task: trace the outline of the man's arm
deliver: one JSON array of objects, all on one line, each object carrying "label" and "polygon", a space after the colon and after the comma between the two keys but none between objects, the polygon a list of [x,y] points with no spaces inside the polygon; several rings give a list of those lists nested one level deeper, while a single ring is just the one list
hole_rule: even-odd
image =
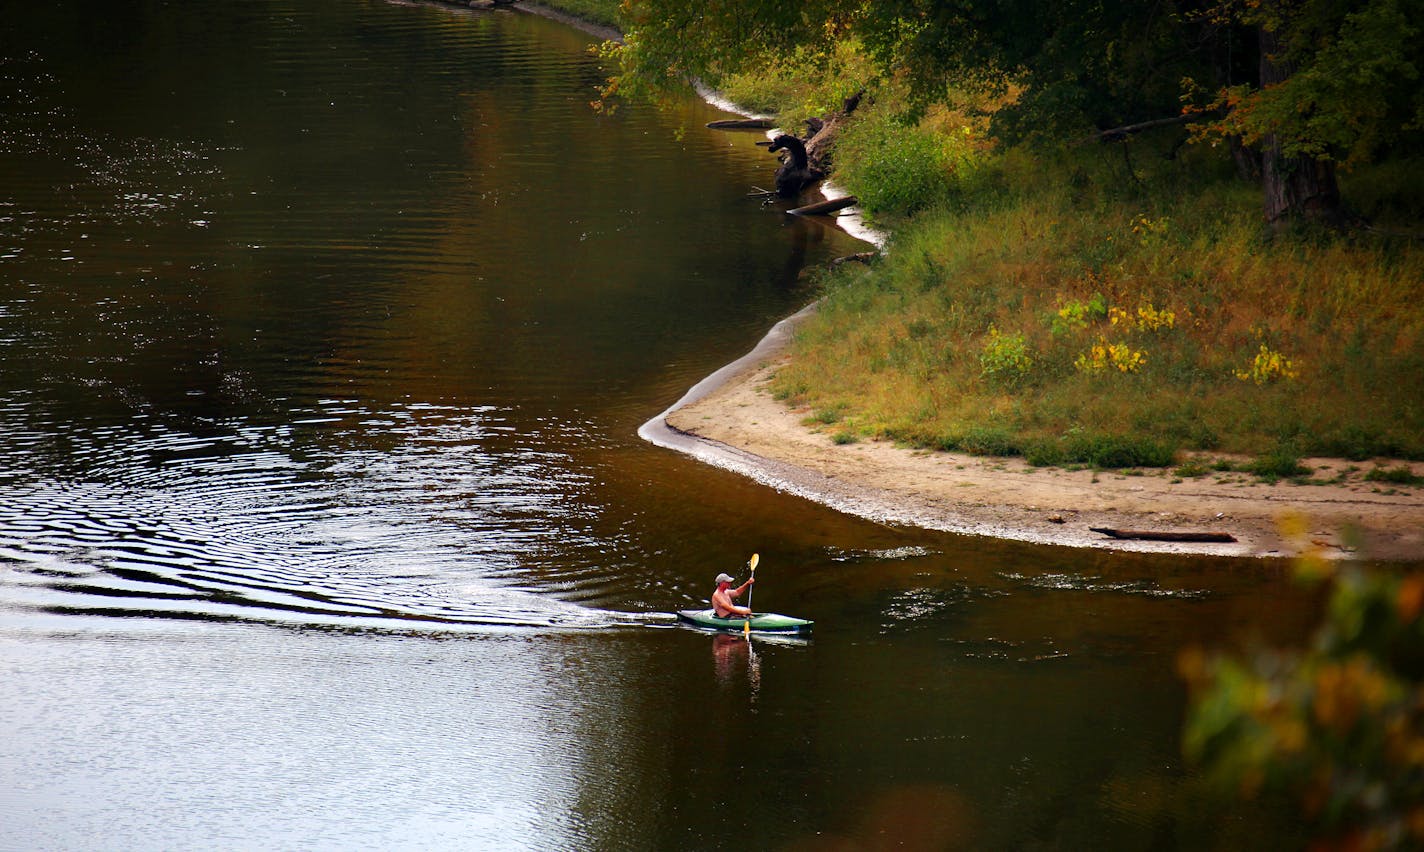
[{"label": "man's arm", "polygon": [[751,611],[747,608],[733,604],[730,599],[732,595],[739,594],[739,591],[728,590],[725,595],[721,592],[714,592],[713,598],[714,610],[721,609],[725,610],[733,615],[742,616],[750,615]]}]

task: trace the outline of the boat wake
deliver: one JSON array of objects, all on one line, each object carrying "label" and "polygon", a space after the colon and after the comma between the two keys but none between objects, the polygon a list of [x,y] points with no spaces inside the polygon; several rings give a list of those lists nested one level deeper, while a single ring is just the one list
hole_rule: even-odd
[{"label": "boat wake", "polygon": [[329,484],[266,481],[245,490],[230,481],[203,494],[117,488],[95,484],[45,483],[0,494],[0,617],[70,615],[256,622],[363,629],[601,628],[645,623],[651,616],[600,609],[551,596],[514,560],[509,542],[498,548],[460,528],[392,510],[386,514],[333,493]]}]

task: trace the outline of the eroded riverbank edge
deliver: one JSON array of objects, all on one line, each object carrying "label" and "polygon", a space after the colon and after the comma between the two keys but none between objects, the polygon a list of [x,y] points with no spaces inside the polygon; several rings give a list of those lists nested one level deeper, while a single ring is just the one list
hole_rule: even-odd
[{"label": "eroded riverbank edge", "polygon": [[[792,408],[773,397],[768,386],[776,370],[790,357],[786,351],[796,325],[815,310],[814,304],[775,325],[751,352],[707,377],[638,431],[643,439],[750,477],[764,484],[874,521],[1035,543],[1159,553],[1288,558],[1309,552],[1337,558],[1357,556],[1392,561],[1424,561],[1424,496],[1417,490],[1359,481],[1319,485],[1267,484],[1246,474],[1228,473],[1185,479],[1150,471],[1137,475],[1121,472],[1030,467],[1022,461],[900,447],[884,440],[836,444],[829,434],[804,423],[811,412]],[[1112,539],[1092,531],[1091,527],[1226,532],[1238,539],[1235,543],[1169,542]],[[1306,459],[1317,479],[1328,480],[1352,465],[1336,459]]]}]

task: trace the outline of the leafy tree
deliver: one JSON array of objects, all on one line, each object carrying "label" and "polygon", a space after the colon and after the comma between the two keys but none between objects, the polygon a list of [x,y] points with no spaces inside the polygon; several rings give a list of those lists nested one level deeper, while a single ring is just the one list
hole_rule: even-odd
[{"label": "leafy tree", "polygon": [[1232,0],[1198,14],[1218,25],[1256,28],[1260,69],[1254,81],[1220,85],[1209,100],[1192,97],[1202,90],[1195,80],[1186,80],[1188,108],[1220,115],[1199,128],[1198,135],[1236,138],[1260,151],[1266,216],[1272,222],[1294,215],[1331,219],[1339,217],[1339,195],[1335,180],[1336,164],[1351,166],[1370,161],[1384,149],[1411,141],[1417,145],[1424,127],[1424,94],[1419,85],[1419,73],[1424,64],[1424,40],[1417,22],[1424,22],[1424,3],[1419,0]]},{"label": "leafy tree", "polygon": [[1180,665],[1192,691],[1183,747],[1188,757],[1202,765],[1210,782],[1226,797],[1280,794],[1294,800],[1319,848],[1364,849],[1417,848],[1424,844],[1424,618],[1424,575],[1369,571],[1352,565],[1333,572],[1317,562],[1303,566],[1305,576],[1329,575],[1332,588],[1325,619],[1309,649],[1298,653],[1260,652],[1248,657],[1207,656],[1198,651],[1184,654]]},{"label": "leafy tree", "polygon": [[620,72],[613,76],[604,92],[605,99],[614,94],[658,98],[700,81],[715,85],[722,76],[773,63],[778,55],[789,56],[799,47],[813,55],[817,49],[827,49],[844,30],[840,25],[847,13],[854,14],[859,4],[834,0],[805,0],[801,2],[766,2],[762,0],[707,0],[693,4],[671,0],[624,0],[625,39],[621,45],[605,45],[605,51],[619,60]]},{"label": "leafy tree", "polygon": [[941,99],[951,87],[1014,91],[1019,95],[994,115],[993,131],[1003,138],[1062,142],[1080,136],[1089,126],[1102,130],[1165,119],[1202,121],[1198,137],[1221,137],[1257,151],[1268,219],[1340,217],[1335,166],[1365,163],[1385,150],[1424,141],[1424,98],[1417,80],[1424,59],[1424,0],[1174,0],[1148,4],[1126,0],[1070,0],[1049,4],[1031,0],[747,0],[624,0],[627,43],[612,49],[622,65],[604,94],[660,95],[695,78],[715,85],[722,75],[756,68],[772,72],[799,48],[802,56],[825,63],[836,41],[854,36],[872,53],[882,74],[908,82],[919,105]]},{"label": "leafy tree", "polygon": [[[853,36],[865,43],[885,74],[905,79],[920,103],[942,98],[949,87],[1003,89],[1012,84],[1023,94],[1000,118],[1000,132],[1013,137],[1061,135],[1065,128],[1108,127],[1177,110],[1178,83],[1188,72],[1199,72],[1205,55],[1196,23],[1187,24],[1170,6],[1119,0],[1069,0],[1049,5],[1030,0],[875,0],[805,0],[795,3],[760,0],[717,0],[693,5],[672,0],[625,0],[624,17],[629,23],[624,46],[615,50],[622,65],[612,88],[625,93],[659,94],[695,78],[714,84],[721,75],[756,67],[771,71],[798,46],[828,56],[835,41]],[[784,73],[803,73],[793,66]]]}]

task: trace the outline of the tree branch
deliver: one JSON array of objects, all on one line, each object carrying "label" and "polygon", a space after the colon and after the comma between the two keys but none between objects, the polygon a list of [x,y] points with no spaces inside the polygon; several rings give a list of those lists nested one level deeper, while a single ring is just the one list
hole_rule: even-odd
[{"label": "tree branch", "polygon": [[1204,120],[1209,117],[1202,113],[1185,113],[1174,117],[1158,119],[1104,130],[1083,139],[1081,143],[1120,141],[1131,135],[1147,130],[1165,126],[1190,123],[1195,121]]}]

